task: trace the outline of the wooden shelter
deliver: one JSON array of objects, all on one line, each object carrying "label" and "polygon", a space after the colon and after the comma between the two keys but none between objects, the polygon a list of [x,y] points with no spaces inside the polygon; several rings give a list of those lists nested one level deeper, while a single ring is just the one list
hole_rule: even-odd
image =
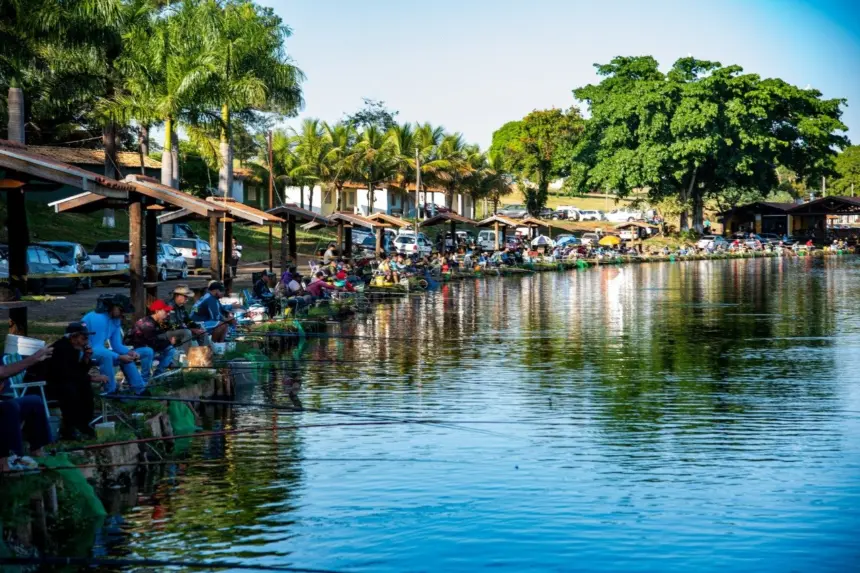
[{"label": "wooden shelter", "polygon": [[[210,221],[210,251],[215,254],[210,257],[210,267],[213,278],[219,276],[217,224],[227,214],[223,208],[173,188],[165,186],[150,177],[133,174],[122,180],[129,188],[124,197],[107,197],[90,192],[86,192],[51,203],[56,213],[79,213],[94,212],[106,208],[128,209],[130,221],[129,242],[131,252],[130,257],[131,297],[139,316],[147,304],[157,298],[157,249],[148,248],[146,254],[145,274],[141,255],[140,268],[134,256],[137,246],[157,244],[157,224],[190,219],[201,219]],[[137,222],[133,213],[140,202],[146,215]],[[145,277],[142,283],[135,277]]]},{"label": "wooden shelter", "polygon": [[266,213],[282,218],[281,229],[282,229],[280,254],[281,272],[285,271],[288,265],[288,257],[292,260],[293,264],[297,264],[298,251],[296,237],[296,222],[317,223],[330,227],[333,223],[328,218],[306,209],[292,203],[287,203],[269,210]]},{"label": "wooden shelter", "polygon": [[331,214],[327,219],[338,226],[338,246],[342,249],[343,255],[349,257],[352,253],[352,229],[356,226],[367,228],[376,235],[376,253],[379,254],[383,251],[383,237],[384,229],[392,227],[391,223],[384,222],[352,213],[341,211]]},{"label": "wooden shelter", "polygon": [[519,222],[513,219],[496,214],[477,222],[475,226],[480,227],[487,227],[491,226],[494,228],[496,240],[496,249],[500,250],[505,243],[505,232],[507,227],[515,228],[519,226]]},{"label": "wooden shelter", "polygon": [[458,223],[468,225],[476,225],[477,222],[473,220],[453,212],[444,212],[420,222],[418,226],[427,227],[438,225],[442,225],[446,223],[450,223],[450,230],[452,241],[452,245],[456,246],[456,227]]},{"label": "wooden shelter", "polygon": [[[134,189],[126,184],[56,160],[35,152],[22,143],[22,132],[19,142],[0,140],[0,190],[7,193],[7,213],[6,222],[8,233],[10,291],[27,294],[27,248],[30,243],[25,204],[25,193],[53,191],[65,185],[102,196],[119,199],[134,195]],[[27,306],[23,304],[10,309],[10,320],[19,334],[27,334]],[[138,261],[140,253],[140,245],[138,244]]]}]

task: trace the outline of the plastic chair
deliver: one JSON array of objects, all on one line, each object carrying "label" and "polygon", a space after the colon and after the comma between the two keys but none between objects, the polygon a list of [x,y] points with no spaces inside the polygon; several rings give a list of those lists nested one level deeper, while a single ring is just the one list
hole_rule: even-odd
[{"label": "plastic chair", "polygon": [[[44,389],[46,382],[42,381],[24,382],[26,369],[16,375],[8,378],[9,387],[12,391],[15,398],[19,398],[25,395],[27,391],[32,388],[38,388],[42,398],[43,405],[45,409],[46,416],[49,420],[50,416],[47,400]],[[19,354],[16,353],[12,354],[5,354],[2,359],[3,364],[8,366],[21,361],[23,357]]]}]

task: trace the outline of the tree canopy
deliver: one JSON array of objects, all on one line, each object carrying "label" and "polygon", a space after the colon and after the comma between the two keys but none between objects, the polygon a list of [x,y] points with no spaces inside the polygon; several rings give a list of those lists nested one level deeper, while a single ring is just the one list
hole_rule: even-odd
[{"label": "tree canopy", "polygon": [[844,196],[853,196],[857,193],[860,193],[860,145],[854,145],[847,148],[835,158],[835,165],[836,179],[832,181],[831,188],[833,193]]},{"label": "tree canopy", "polygon": [[[660,71],[656,59],[649,57],[618,57],[604,65],[595,65],[603,81],[574,90],[574,96],[588,104],[591,114],[584,138],[572,158],[585,167],[581,190],[599,188],[624,196],[636,189],[647,189],[652,201],[675,195],[693,211],[693,227],[701,232],[704,200],[729,190],[743,189],[766,193],[778,185],[775,165],[783,165],[805,181],[832,174],[837,150],[848,144],[841,132],[847,129],[840,119],[842,99],[823,99],[819,90],[798,88],[779,79],[770,79],[743,72],[743,68],[687,57],[678,60],[667,74]],[[686,208],[681,216],[682,230],[686,227]]]}]

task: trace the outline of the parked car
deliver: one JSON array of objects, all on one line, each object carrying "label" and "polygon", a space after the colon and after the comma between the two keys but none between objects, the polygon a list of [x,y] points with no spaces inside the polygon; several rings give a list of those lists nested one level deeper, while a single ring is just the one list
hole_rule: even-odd
[{"label": "parked car", "polygon": [[596,233],[583,233],[581,240],[581,245],[597,245],[600,239],[600,235]]},{"label": "parked car", "polygon": [[568,220],[568,211],[559,209],[557,210],[552,210],[545,218],[556,220]]},{"label": "parked car", "polygon": [[599,221],[604,219],[603,212],[596,210],[579,210],[578,212],[580,221]]},{"label": "parked car", "polygon": [[421,256],[429,256],[432,252],[433,248],[431,242],[421,235],[416,236],[413,234],[399,234],[394,240],[393,244],[397,252],[401,254],[410,255],[417,254]]},{"label": "parked car", "polygon": [[[114,271],[118,273],[122,272],[122,280],[126,282],[130,279],[129,269],[130,257],[129,241],[119,240],[111,240],[109,241],[102,241],[96,244],[89,257],[94,271]],[[111,278],[97,278],[98,284],[107,285],[111,280]]]},{"label": "parked car", "polygon": [[210,267],[211,261],[211,252],[209,243],[198,238],[172,238],[169,242],[185,259],[187,266],[192,269],[202,268],[206,268]]},{"label": "parked car", "polygon": [[497,215],[499,215],[511,218],[524,218],[528,213],[528,211],[524,205],[506,205],[496,212]]},{"label": "parked car", "polygon": [[711,249],[728,248],[729,242],[720,235],[704,235],[697,243],[697,247],[701,249]]},{"label": "parked car", "polygon": [[[178,250],[168,243],[158,243],[157,248],[158,249],[157,256],[158,280],[165,281],[172,275],[182,279],[188,278],[188,265],[184,256]],[[146,255],[146,246],[144,249],[144,258]]]},{"label": "parked car", "polygon": [[[66,266],[75,268],[75,273],[88,273],[93,271],[93,267],[86,250],[81,244],[72,242],[52,241],[54,242],[43,242],[38,244],[57,254]],[[79,288],[92,289],[93,281],[92,277],[77,277],[77,283]]]},{"label": "parked car", "polygon": [[[199,238],[199,237],[189,224],[185,223],[172,223],[172,238]],[[156,228],[156,233],[158,237],[162,237],[162,227],[159,223]]]},{"label": "parked car", "polygon": [[614,222],[625,222],[629,221],[642,220],[643,216],[642,212],[625,209],[616,209],[605,215],[607,221]]},{"label": "parked car", "polygon": [[484,251],[495,251],[496,247],[496,234],[495,230],[490,230],[484,229],[479,231],[477,239],[477,247]]},{"label": "parked car", "polygon": [[[63,277],[64,274],[73,274],[77,273],[76,267],[65,264],[58,254],[39,245],[30,245],[27,249],[27,275],[55,275],[47,277],[43,276],[39,277],[28,276],[27,283],[28,292],[39,295],[44,294],[48,289],[63,291],[73,294],[77,292],[78,286],[78,277]],[[8,245],[0,245],[0,279],[9,280]]]},{"label": "parked car", "polygon": [[450,208],[443,206],[430,202],[431,203],[425,203],[424,208],[425,212],[428,217],[433,217],[441,213],[446,213],[451,211]]}]

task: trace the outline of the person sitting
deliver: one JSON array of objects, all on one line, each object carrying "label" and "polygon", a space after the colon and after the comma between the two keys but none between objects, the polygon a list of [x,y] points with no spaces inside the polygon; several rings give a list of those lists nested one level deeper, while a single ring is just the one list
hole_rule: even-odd
[{"label": "person sitting", "polygon": [[[36,461],[24,455],[24,436],[29,444],[31,456],[38,457],[42,455],[42,448],[53,441],[50,425],[41,397],[36,395],[26,395],[19,398],[0,396],[0,472],[36,469],[38,465]],[[53,347],[41,349],[32,355],[12,364],[6,365],[0,364],[0,394],[2,394],[7,380],[37,364],[52,357]]]},{"label": "person sitting", "polygon": [[[145,347],[137,349],[127,347],[122,340],[122,321],[124,314],[134,312],[134,308],[126,295],[116,295],[103,295],[98,298],[96,310],[88,313],[81,320],[92,334],[90,340],[93,350],[92,359],[98,366],[101,374],[108,378],[105,389],[108,394],[117,392],[114,367],[119,366],[135,394],[143,392],[146,385],[144,378],[148,380],[153,357],[152,350]],[[141,361],[141,371],[135,364],[136,359]]]},{"label": "person sitting", "polygon": [[313,281],[307,285],[306,290],[314,299],[322,298],[325,290],[338,290],[335,286],[330,284],[324,280],[325,276],[320,270],[315,275]]},{"label": "person sitting", "polygon": [[222,282],[212,281],[209,285],[206,294],[199,299],[192,309],[191,319],[201,324],[210,335],[213,342],[224,342],[230,325],[235,322],[232,313],[232,306],[219,303],[223,296],[225,288]]},{"label": "person sitting", "polygon": [[140,319],[135,323],[128,336],[131,343],[135,348],[147,347],[152,350],[159,363],[154,375],[157,376],[163,373],[171,364],[175,355],[175,349],[174,345],[177,341],[175,337],[170,336],[166,327],[166,321],[172,308],[161,300],[156,300],[149,307],[150,314]]},{"label": "person sitting", "polygon": [[186,352],[194,340],[201,340],[206,331],[202,326],[191,320],[190,315],[185,306],[188,300],[194,297],[193,291],[186,285],[179,284],[171,293],[170,297],[163,301],[172,308],[168,321],[170,325],[167,336],[176,339],[176,347],[181,351]]},{"label": "person sitting", "polygon": [[254,285],[253,292],[255,298],[267,307],[267,313],[271,319],[278,314],[279,307],[278,302],[273,294],[272,289],[274,285],[274,275],[264,270],[261,275]]},{"label": "person sitting", "polygon": [[325,251],[323,255],[323,261],[324,265],[328,265],[336,256],[335,251],[335,247],[336,247],[335,243],[329,243],[328,247]]},{"label": "person sitting", "polygon": [[88,330],[87,325],[81,322],[72,322],[67,325],[64,337],[53,344],[53,355],[47,363],[46,381],[48,393],[59,400],[62,417],[61,438],[75,441],[81,435],[87,438],[95,438],[95,432],[89,424],[94,417],[94,401],[92,383],[105,384],[109,381],[103,374],[91,375],[89,370],[96,365],[92,360],[93,350],[89,343],[90,337],[93,333]]}]

